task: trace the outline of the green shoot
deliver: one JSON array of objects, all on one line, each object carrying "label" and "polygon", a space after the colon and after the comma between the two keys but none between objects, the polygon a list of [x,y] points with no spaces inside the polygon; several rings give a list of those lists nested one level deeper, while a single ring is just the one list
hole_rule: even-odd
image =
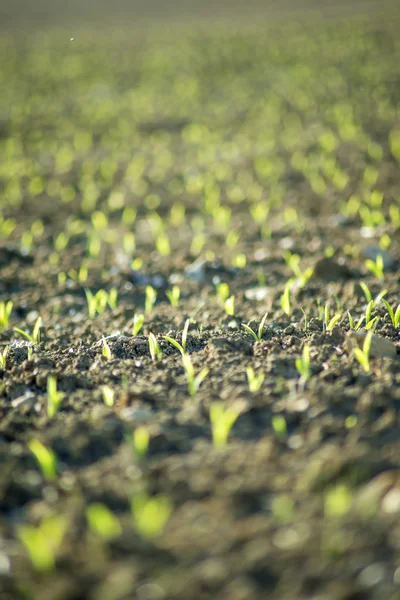
[{"label": "green shoot", "polygon": [[324,512],[327,517],[341,517],[349,512],[352,504],[352,497],[351,490],[347,486],[343,485],[338,485],[330,490],[325,496],[325,503]]},{"label": "green shoot", "polygon": [[367,303],[370,303],[372,300],[375,306],[387,293],[387,289],[382,291],[377,295],[375,299],[372,298],[372,294],[369,288],[366,283],[361,281],[359,285],[363,291],[364,295],[366,299]]},{"label": "green shoot", "polygon": [[310,349],[308,344],[304,344],[301,358],[297,358],[295,362],[296,367],[303,381],[307,381],[311,378],[310,355]]},{"label": "green shoot", "polygon": [[368,331],[364,341],[362,349],[358,347],[354,348],[354,355],[357,360],[364,370],[368,373],[370,372],[370,364],[369,359],[370,351],[372,336],[373,335],[372,331]]},{"label": "green shoot", "polygon": [[145,297],[145,315],[148,316],[151,314],[156,301],[157,295],[157,293],[155,289],[151,286],[146,286]]},{"label": "green shoot", "polygon": [[218,298],[222,306],[223,305],[224,306],[227,299],[228,299],[230,292],[229,285],[224,282],[217,285],[216,288]]},{"label": "green shoot", "polygon": [[28,442],[28,447],[35,457],[38,463],[41,470],[43,476],[47,481],[51,481],[57,478],[57,458],[55,453],[44,446],[38,439],[33,439]]},{"label": "green shoot", "polygon": [[182,356],[185,354],[186,350],[187,336],[190,323],[190,319],[186,319],[184,327],[182,334],[182,344],[181,344],[176,340],[168,336],[163,336],[165,340],[172,344],[175,348],[177,348],[182,355]]},{"label": "green shoot", "polygon": [[40,332],[42,324],[42,320],[40,316],[39,316],[36,321],[31,335],[27,332],[19,328],[15,327],[14,326],[14,331],[15,331],[24,337],[33,344],[37,344],[40,343]]},{"label": "green shoot", "polygon": [[133,318],[132,332],[132,336],[137,336],[143,325],[144,321],[144,315],[142,314],[135,314]]},{"label": "green shoot", "polygon": [[48,572],[54,570],[57,555],[67,528],[67,519],[62,515],[51,515],[43,519],[39,526],[27,525],[18,526],[17,533],[19,538],[27,551],[33,566],[39,572]]},{"label": "green shoot", "polygon": [[381,254],[378,254],[375,261],[371,259],[369,259],[365,260],[365,265],[368,270],[379,279],[382,280],[384,279],[384,263],[383,258]]},{"label": "green shoot", "polygon": [[247,379],[248,381],[249,391],[253,393],[259,391],[265,378],[264,373],[260,373],[256,375],[252,367],[247,367],[246,370]]},{"label": "green shoot", "polygon": [[285,441],[287,438],[287,426],[285,418],[281,415],[274,415],[272,418],[272,426],[274,430],[276,437],[281,441]]},{"label": "green shoot", "polygon": [[331,331],[340,319],[342,315],[340,314],[342,313],[336,313],[331,319],[330,316],[329,307],[327,303],[325,306],[324,312],[324,316],[323,327],[325,331]]},{"label": "green shoot", "polygon": [[382,299],[382,301],[384,304],[390,317],[392,324],[395,329],[400,328],[400,304],[398,305],[396,311],[386,300]]},{"label": "green shoot", "polygon": [[11,301],[6,302],[2,301],[1,303],[0,301],[0,329],[4,329],[8,327],[9,322],[9,318],[11,314],[13,306],[13,302]]},{"label": "green shoot", "polygon": [[102,390],[103,400],[105,405],[109,407],[115,406],[114,405],[114,390],[111,388],[107,386],[103,386]]},{"label": "green shoot", "polygon": [[86,510],[86,516],[90,530],[105,541],[108,541],[116,538],[121,534],[122,530],[120,523],[113,513],[102,503],[93,503],[88,506]]},{"label": "green shoot", "polygon": [[112,358],[112,353],[110,347],[107,342],[105,338],[103,338],[103,341],[102,354],[107,360],[111,360]]},{"label": "green shoot", "polygon": [[150,497],[146,492],[141,492],[134,495],[131,502],[131,508],[134,525],[136,530],[142,538],[151,540],[162,533],[173,509],[172,503],[168,497],[161,494]]},{"label": "green shoot", "polygon": [[186,376],[188,385],[188,391],[191,396],[195,396],[200,386],[203,381],[207,376],[210,370],[207,368],[202,369],[197,375],[195,375],[194,368],[189,354],[184,354],[182,357],[182,361]]},{"label": "green shoot", "polygon": [[2,350],[0,352],[0,367],[4,370],[6,369],[7,355],[8,357],[9,350],[9,346],[7,346]]},{"label": "green shoot", "polygon": [[109,293],[103,289],[98,290],[97,294],[93,294],[88,288],[84,290],[86,296],[88,308],[89,318],[95,318],[96,314],[101,315],[105,312],[108,304],[111,310],[115,310],[117,306],[117,302],[118,294],[116,288],[112,288]]},{"label": "green shoot", "polygon": [[213,402],[210,406],[210,411],[209,411],[212,433],[213,444],[215,448],[221,448],[225,446],[227,442],[231,428],[237,419],[240,413],[239,411],[233,408],[224,408],[224,404],[221,402]]},{"label": "green shoot", "polygon": [[349,311],[347,312],[348,316],[350,329],[357,330],[360,328],[364,320],[365,316],[363,314],[360,318],[356,324],[350,312]]},{"label": "green shoot", "polygon": [[162,359],[162,351],[161,349],[158,341],[154,334],[150,332],[149,335],[149,349],[151,358],[153,361]]},{"label": "green shoot", "polygon": [[253,331],[253,329],[247,324],[242,324],[242,327],[257,341],[261,341],[262,339],[263,331],[266,319],[268,315],[267,311],[262,318],[259,325],[257,332]]},{"label": "green shoot", "polygon": [[50,375],[47,379],[47,401],[48,399],[47,408],[47,414],[49,418],[53,418],[59,410],[64,393],[57,391],[57,380],[54,375]]},{"label": "green shoot", "polygon": [[140,426],[135,429],[132,436],[133,442],[133,446],[136,456],[138,460],[142,460],[146,455],[148,451],[149,445],[149,432],[147,428],[143,426]]},{"label": "green shoot", "polygon": [[167,296],[170,302],[173,307],[177,307],[179,302],[181,292],[179,286],[175,285],[174,285],[171,290],[166,292],[166,296]]},{"label": "green shoot", "polygon": [[224,304],[224,309],[227,315],[230,316],[234,316],[235,312],[234,306],[235,302],[235,298],[234,295],[233,295],[226,299],[226,300]]},{"label": "green shoot", "polygon": [[281,306],[285,314],[289,316],[291,313],[291,304],[290,299],[291,287],[293,283],[293,279],[289,279],[286,283],[280,300]]}]

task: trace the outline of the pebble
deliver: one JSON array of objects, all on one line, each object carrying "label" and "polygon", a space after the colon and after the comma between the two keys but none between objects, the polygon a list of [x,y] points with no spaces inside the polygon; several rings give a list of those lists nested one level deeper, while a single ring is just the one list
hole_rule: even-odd
[{"label": "pebble", "polygon": [[[376,334],[373,334],[371,340],[370,353],[370,357],[385,357],[394,358],[397,354],[397,348],[391,341]],[[368,332],[356,331],[351,331],[347,333],[346,340],[349,352],[357,346],[362,349],[367,333]]]},{"label": "pebble", "polygon": [[273,292],[272,288],[266,287],[255,287],[253,288],[249,288],[249,289],[245,291],[245,297],[250,300],[263,301],[267,296]]}]

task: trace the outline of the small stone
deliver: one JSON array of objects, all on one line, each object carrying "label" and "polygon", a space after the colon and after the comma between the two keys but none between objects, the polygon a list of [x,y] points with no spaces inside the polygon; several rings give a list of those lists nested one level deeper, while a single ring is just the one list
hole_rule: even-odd
[{"label": "small stone", "polygon": [[245,291],[245,297],[250,300],[263,301],[272,291],[272,289],[268,287],[256,287],[252,288],[249,288],[249,289]]},{"label": "small stone", "polygon": [[[391,341],[378,335],[373,334],[371,339],[370,354],[369,354],[371,358],[385,357],[394,358],[397,353],[397,348]],[[360,331],[351,331],[346,334],[346,343],[349,352],[358,347],[362,349],[366,337],[368,333]]]},{"label": "small stone", "polygon": [[318,260],[314,267],[312,278],[316,279],[320,279],[326,282],[332,282],[336,281],[349,279],[353,277],[352,271],[343,263],[337,262],[330,258],[325,257],[319,260]]}]

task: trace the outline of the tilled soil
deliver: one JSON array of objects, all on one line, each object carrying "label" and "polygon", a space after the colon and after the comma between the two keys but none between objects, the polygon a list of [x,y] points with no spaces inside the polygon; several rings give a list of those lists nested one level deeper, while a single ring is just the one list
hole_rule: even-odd
[{"label": "tilled soil", "polygon": [[[0,67],[4,98],[0,122],[1,194],[0,300],[13,303],[9,321],[0,332],[0,350],[9,349],[0,376],[0,597],[49,600],[273,599],[354,600],[400,599],[400,334],[380,299],[369,306],[376,326],[368,370],[357,360],[348,312],[356,323],[367,312],[368,298],[386,290],[385,298],[395,309],[400,302],[400,153],[393,140],[399,130],[399,11],[347,15],[345,19],[268,20],[241,29],[237,23],[144,30],[80,31],[73,41],[66,30],[20,40],[4,32],[0,37],[4,62]],[[165,499],[172,512],[157,530],[157,509],[147,514],[151,532],[138,527],[131,500],[143,491],[149,499]],[[55,518],[42,535],[55,563],[41,569],[27,550],[22,527],[42,525]],[[216,448],[209,413],[220,402],[238,414],[226,444]],[[186,319],[190,319],[186,348],[196,373],[209,369],[196,394],[190,395],[181,354],[163,335],[181,341]],[[116,288],[118,302],[89,317],[86,293]],[[116,530],[111,535],[97,531],[88,517],[88,507],[105,506]],[[31,440],[38,440],[57,457],[56,473],[50,476],[31,451]],[[144,313],[148,285],[157,291],[155,306],[147,311],[141,331],[132,335],[132,316]],[[58,413],[49,417],[48,380],[53,375],[63,395]],[[40,342],[29,342],[14,327],[31,334],[38,316],[42,319]],[[300,377],[298,360],[307,348],[310,355],[310,377]],[[133,438],[136,430],[148,433],[148,447],[141,456]],[[256,391],[249,391],[248,367],[265,377]],[[371,272],[365,260],[384,257],[384,273]],[[241,324],[256,330],[265,312],[269,312],[258,341]],[[159,341],[160,357],[150,355],[149,333]],[[220,283],[228,284],[234,307],[225,304]],[[176,307],[167,297],[174,284],[181,290]],[[338,322],[330,329],[325,322],[325,305]],[[57,517],[64,520],[64,532],[57,544]],[[113,404],[104,402],[104,386],[113,391]],[[291,307],[281,302],[287,283]],[[42,553],[38,540],[33,555]]]}]

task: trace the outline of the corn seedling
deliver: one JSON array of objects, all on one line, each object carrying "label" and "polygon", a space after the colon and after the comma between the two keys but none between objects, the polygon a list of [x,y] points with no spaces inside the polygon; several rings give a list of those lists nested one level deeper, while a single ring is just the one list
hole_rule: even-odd
[{"label": "corn seedling", "polygon": [[190,323],[190,319],[186,319],[184,327],[182,334],[182,344],[181,344],[176,340],[168,336],[163,336],[165,340],[172,344],[175,348],[177,348],[182,355],[183,356],[186,352],[187,336]]},{"label": "corn seedling", "polygon": [[383,290],[377,295],[375,299],[372,298],[372,294],[369,288],[366,283],[361,281],[360,284],[361,289],[362,289],[367,302],[369,304],[372,300],[373,302],[373,306],[377,304],[387,293],[387,290]]},{"label": "corn seedling", "polygon": [[260,373],[256,375],[252,367],[247,367],[246,370],[247,379],[248,381],[249,391],[253,393],[259,391],[265,378],[264,373]]},{"label": "corn seedling", "polygon": [[144,315],[142,314],[135,314],[133,318],[132,330],[132,334],[133,336],[137,336],[143,325],[144,321]]},{"label": "corn seedling", "polygon": [[67,519],[62,515],[53,515],[43,518],[41,522],[37,527],[31,525],[22,525],[17,528],[17,535],[26,549],[33,566],[39,572],[48,572],[54,570],[57,554],[61,546],[63,538],[67,528]]},{"label": "corn seedling", "polygon": [[149,335],[149,349],[151,358],[153,361],[162,359],[162,351],[161,349],[158,341],[154,334],[150,332]]},{"label": "corn seedling", "polygon": [[371,300],[368,304],[366,308],[365,317],[365,329],[375,331],[379,321],[379,316],[372,318],[372,309],[373,309],[375,305],[375,301]]},{"label": "corn seedling", "polygon": [[1,303],[0,301],[0,329],[4,329],[8,327],[9,322],[9,318],[11,314],[13,306],[13,302],[12,301],[8,301],[6,302],[2,301]]},{"label": "corn seedling", "polygon": [[287,426],[285,418],[281,415],[274,415],[272,418],[272,426],[274,430],[276,436],[278,440],[283,441],[287,440]]},{"label": "corn seedling", "polygon": [[310,267],[302,271],[300,267],[300,256],[296,254],[292,254],[289,250],[284,253],[284,259],[289,268],[291,269],[297,280],[299,287],[302,288],[306,285],[307,282],[310,278],[313,272],[313,268]]},{"label": "corn seedling", "polygon": [[55,453],[44,446],[38,439],[33,439],[28,442],[28,447],[35,457],[38,463],[43,476],[47,481],[51,481],[57,478],[57,457]]},{"label": "corn seedling", "polygon": [[365,317],[363,314],[355,324],[353,317],[349,311],[346,313],[348,314],[349,324],[350,329],[354,330],[358,330],[361,326],[365,318]]},{"label": "corn seedling", "polygon": [[120,523],[113,513],[103,503],[93,503],[88,506],[86,510],[86,516],[90,530],[106,542],[116,538],[121,534],[122,530]]},{"label": "corn seedling", "polygon": [[224,308],[225,312],[228,316],[234,316],[235,312],[235,308],[234,307],[235,303],[235,299],[234,295],[233,295],[226,299],[226,300],[224,304]]},{"label": "corn seedling", "polygon": [[239,411],[231,407],[225,408],[223,402],[214,402],[210,405],[210,409],[209,413],[212,431],[213,444],[215,448],[223,448],[226,444],[233,425],[237,419],[240,413]]},{"label": "corn seedling", "polygon": [[137,459],[140,460],[144,459],[147,454],[149,447],[149,442],[150,438],[148,429],[144,426],[140,426],[135,429],[132,435],[132,440],[134,452]]},{"label": "corn seedling", "polygon": [[368,332],[364,340],[363,347],[362,349],[358,347],[354,348],[354,355],[356,359],[366,372],[369,373],[370,371],[370,364],[369,359],[370,351],[372,336],[373,335],[372,331],[368,331]]},{"label": "corn seedling", "polygon": [[224,306],[226,301],[229,297],[230,291],[229,286],[227,283],[223,282],[224,283],[221,283],[216,286],[217,296],[219,300],[221,305]]},{"label": "corn seedling", "polygon": [[53,418],[59,410],[61,403],[64,394],[57,390],[57,380],[54,375],[50,375],[47,379],[47,414],[49,418]]},{"label": "corn seedling", "polygon": [[145,295],[145,315],[148,316],[150,315],[156,302],[157,294],[156,290],[151,286],[146,286]]},{"label": "corn seedling", "polygon": [[110,347],[107,342],[105,338],[103,338],[102,354],[107,360],[111,360],[112,358],[112,353]]},{"label": "corn seedling", "polygon": [[301,358],[297,358],[295,362],[296,368],[304,382],[309,380],[311,376],[310,357],[310,349],[308,344],[304,344]]},{"label": "corn seedling", "polygon": [[331,331],[340,319],[342,315],[340,314],[342,313],[336,313],[331,319],[330,317],[330,313],[328,304],[325,305],[324,314],[323,327],[325,331]]},{"label": "corn seedling", "polygon": [[0,367],[4,370],[6,369],[7,355],[8,357],[9,350],[9,346],[7,346],[2,350],[0,352]]},{"label": "corn seedling", "polygon": [[384,279],[384,263],[383,258],[381,254],[379,254],[374,262],[372,259],[369,259],[365,260],[365,265],[368,270],[369,271],[375,276],[379,279],[382,280]]},{"label": "corn seedling", "polygon": [[134,495],[131,501],[131,510],[135,529],[142,538],[151,540],[162,533],[171,514],[173,509],[172,501],[166,496],[161,494],[150,497],[146,492],[141,492]]},{"label": "corn seedling", "polygon": [[111,297],[110,301],[110,296],[105,290],[101,289],[94,295],[88,288],[84,290],[86,296],[88,308],[89,318],[94,318],[96,314],[101,315],[106,311],[107,305],[112,306],[116,301],[116,291],[110,291]]},{"label": "corn seedling", "polygon": [[262,340],[264,326],[268,315],[267,311],[262,318],[258,327],[258,329],[256,333],[248,324],[242,324],[242,326],[246,331],[248,333],[258,342]]},{"label": "corn seedling", "polygon": [[102,390],[103,400],[105,405],[109,407],[115,406],[114,405],[114,398],[115,394],[113,389],[107,386],[103,386]]},{"label": "corn seedling", "polygon": [[177,307],[179,302],[180,296],[180,290],[179,286],[175,285],[174,285],[171,290],[166,292],[166,296],[167,296],[170,302],[173,307]]},{"label": "corn seedling", "polygon": [[200,386],[203,381],[207,376],[209,372],[209,368],[203,368],[196,376],[195,374],[193,365],[189,354],[184,354],[182,357],[182,361],[185,372],[188,385],[188,391],[191,396],[195,396]]},{"label": "corn seedling", "polygon": [[382,299],[382,301],[384,304],[390,317],[392,324],[395,329],[400,328],[400,304],[398,305],[396,311],[386,300]]},{"label": "corn seedling", "polygon": [[291,304],[290,299],[291,287],[293,283],[293,279],[289,279],[285,285],[284,290],[281,296],[280,302],[283,310],[285,314],[289,316],[291,313]]},{"label": "corn seedling", "polygon": [[14,326],[14,331],[15,331],[21,335],[30,342],[34,345],[39,343],[40,341],[40,332],[42,324],[42,320],[40,316],[39,316],[36,321],[31,335],[27,332],[19,328],[15,327]]}]

